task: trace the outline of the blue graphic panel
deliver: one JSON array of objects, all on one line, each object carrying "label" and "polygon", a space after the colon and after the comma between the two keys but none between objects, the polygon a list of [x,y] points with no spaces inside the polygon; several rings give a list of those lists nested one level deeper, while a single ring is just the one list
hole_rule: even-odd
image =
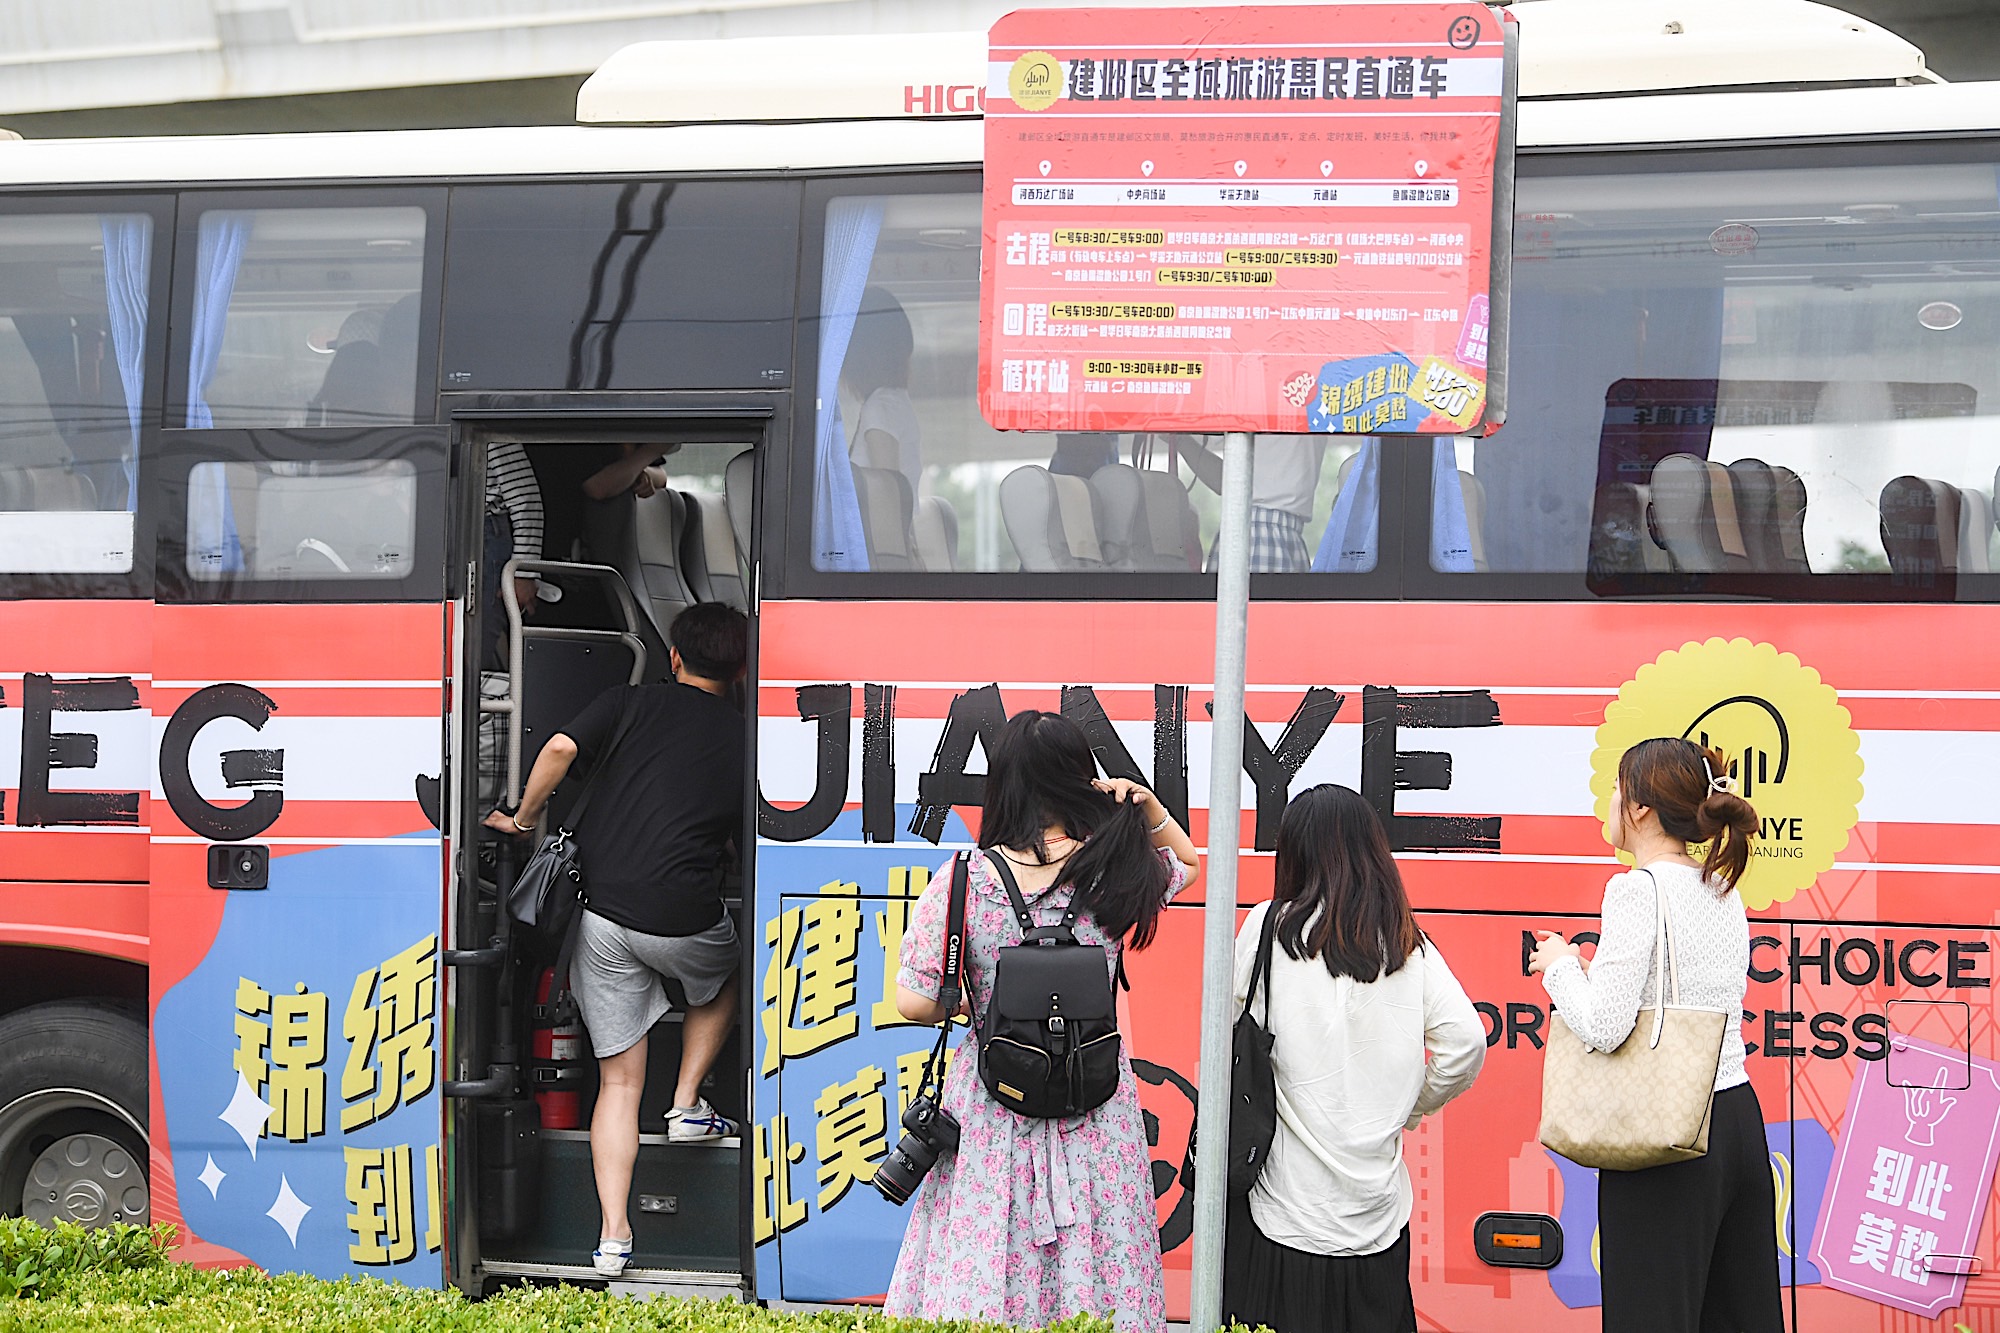
[{"label": "blue graphic panel", "polygon": [[267,891],[230,893],[215,943],[197,969],[161,997],[155,1020],[155,1043],[179,1205],[192,1231],[273,1271],[299,1271],[330,1278],[369,1273],[412,1285],[441,1286],[439,1023],[440,850],[434,834],[383,845],[324,848],[272,858]]},{"label": "blue graphic panel", "polygon": [[[971,834],[955,815],[946,820],[942,848],[923,843],[862,844],[859,811],[848,811],[814,841],[795,844],[762,843],[758,850],[758,917],[764,931],[755,942],[760,1008],[752,1135],[757,1156],[754,1203],[759,1296],[803,1302],[875,1298],[887,1291],[908,1213],[884,1201],[869,1182],[874,1165],[900,1137],[899,1117],[916,1087],[937,1029],[905,1023],[894,1011],[895,967],[910,909],[930,877]],[[898,810],[899,826],[907,827],[914,808]]]}]

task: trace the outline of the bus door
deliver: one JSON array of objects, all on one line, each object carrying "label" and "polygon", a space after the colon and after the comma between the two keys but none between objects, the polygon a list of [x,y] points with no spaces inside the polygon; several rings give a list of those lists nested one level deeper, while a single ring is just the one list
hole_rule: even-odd
[{"label": "bus door", "polygon": [[153,689],[159,753],[151,837],[153,1218],[179,1225],[195,1259],[335,1276],[368,1273],[414,1285],[440,1286],[444,1276],[439,1073],[443,837],[439,826],[448,616],[442,540],[447,484],[443,430],[430,425],[352,429],[167,431],[151,469],[164,509],[159,531]]},{"label": "bus door", "polygon": [[[601,1230],[589,1148],[598,1077],[587,1034],[554,978],[558,940],[514,925],[501,907],[532,845],[478,827],[488,810],[516,808],[540,748],[607,688],[671,680],[668,638],[674,616],[694,602],[719,601],[754,612],[751,518],[754,474],[774,408],[704,395],[701,411],[459,421],[459,473],[492,503],[461,507],[459,539],[467,554],[467,610],[455,665],[461,710],[453,827],[471,853],[456,864],[454,923],[461,950],[447,955],[452,999],[453,1200],[460,1222],[454,1276],[470,1289],[527,1278],[598,1280],[591,1257]],[[747,1163],[736,1136],[695,1145],[670,1143],[665,1130],[681,1055],[681,998],[669,984],[670,1010],[648,1035],[648,1070],[629,1208],[635,1246],[621,1283],[698,1295],[747,1291]],[[706,1100],[731,1119],[747,1119],[746,1033],[740,1024],[701,1087]],[[724,869],[723,894],[749,950],[741,859]],[[585,776],[581,769],[556,790],[543,829],[562,825]],[[515,532],[540,522],[540,555]],[[746,782],[746,822],[737,847],[752,847]]]}]

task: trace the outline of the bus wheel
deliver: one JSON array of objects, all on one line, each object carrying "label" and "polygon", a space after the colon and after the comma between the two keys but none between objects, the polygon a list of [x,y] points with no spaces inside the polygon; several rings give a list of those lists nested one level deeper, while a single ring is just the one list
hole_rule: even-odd
[{"label": "bus wheel", "polygon": [[122,1008],[100,1002],[53,1002],[29,1007],[0,1018],[0,1215],[25,1216],[45,1224],[64,1220],[91,1227],[151,1221],[147,1165],[147,1051],[144,1025]]}]

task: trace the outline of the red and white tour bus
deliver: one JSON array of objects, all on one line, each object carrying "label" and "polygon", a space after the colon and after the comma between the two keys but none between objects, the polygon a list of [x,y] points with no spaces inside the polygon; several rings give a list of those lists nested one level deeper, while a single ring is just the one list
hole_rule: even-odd
[{"label": "red and white tour bus", "polygon": [[[551,732],[602,687],[661,675],[666,622],[692,600],[733,601],[755,623],[743,742],[755,756],[731,894],[745,941],[746,1011],[709,1094],[745,1131],[717,1147],[641,1141],[632,1284],[794,1302],[866,1301],[885,1291],[905,1216],[868,1188],[930,1042],[894,1013],[892,974],[913,896],[977,827],[983,738],[1013,709],[1062,709],[1087,727],[1107,773],[1143,777],[1206,843],[1215,512],[1211,449],[1200,438],[998,434],[975,409],[983,35],[638,46],[586,84],[575,127],[0,144],[0,1212],[177,1224],[192,1260],[464,1286],[590,1275],[589,1062],[545,1013],[540,957],[494,908],[507,860],[475,828]],[[1745,1033],[1769,1129],[1787,1302],[1801,1330],[2000,1328],[1990,1132],[2000,1105],[1992,983],[2000,904],[2000,597],[1992,503],[2000,449],[2000,86],[1937,84],[1914,49],[1857,19],[1789,0],[1647,9],[1525,3],[1508,422],[1496,435],[1436,445],[1298,434],[1261,440],[1271,491],[1304,513],[1313,571],[1252,573],[1242,904],[1264,897],[1286,795],[1325,781],[1358,788],[1386,818],[1414,901],[1487,1023],[1490,1053],[1476,1088],[1409,1137],[1414,1280],[1426,1329],[1595,1328],[1593,1182],[1535,1140],[1546,1002],[1523,966],[1532,929],[1588,930],[1612,861],[1601,830],[1617,753],[1648,734],[1703,734],[1728,751],[1764,825],[1744,894],[1755,910]],[[1132,967],[1123,1020],[1141,1078],[1172,1304],[1186,1308],[1200,912],[1182,901]],[[517,445],[531,466],[544,531],[493,539],[485,473]],[[666,490],[593,501],[583,480],[634,449],[665,460]],[[508,561],[564,595],[505,615],[481,598]],[[866,411],[908,466],[853,467],[847,449]],[[828,522],[859,520],[866,555],[828,545]],[[881,357],[878,331],[901,322],[909,352]],[[651,1043],[662,1063],[678,1052],[672,1015]]]}]

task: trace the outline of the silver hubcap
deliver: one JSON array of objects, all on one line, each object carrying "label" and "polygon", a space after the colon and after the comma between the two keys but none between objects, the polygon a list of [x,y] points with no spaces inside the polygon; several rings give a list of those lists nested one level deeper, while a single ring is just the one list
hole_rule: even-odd
[{"label": "silver hubcap", "polygon": [[23,1215],[46,1226],[62,1220],[90,1227],[126,1222],[145,1225],[150,1215],[150,1196],[144,1172],[122,1146],[106,1136],[79,1132],[58,1140],[40,1153],[30,1167],[23,1195]]}]

